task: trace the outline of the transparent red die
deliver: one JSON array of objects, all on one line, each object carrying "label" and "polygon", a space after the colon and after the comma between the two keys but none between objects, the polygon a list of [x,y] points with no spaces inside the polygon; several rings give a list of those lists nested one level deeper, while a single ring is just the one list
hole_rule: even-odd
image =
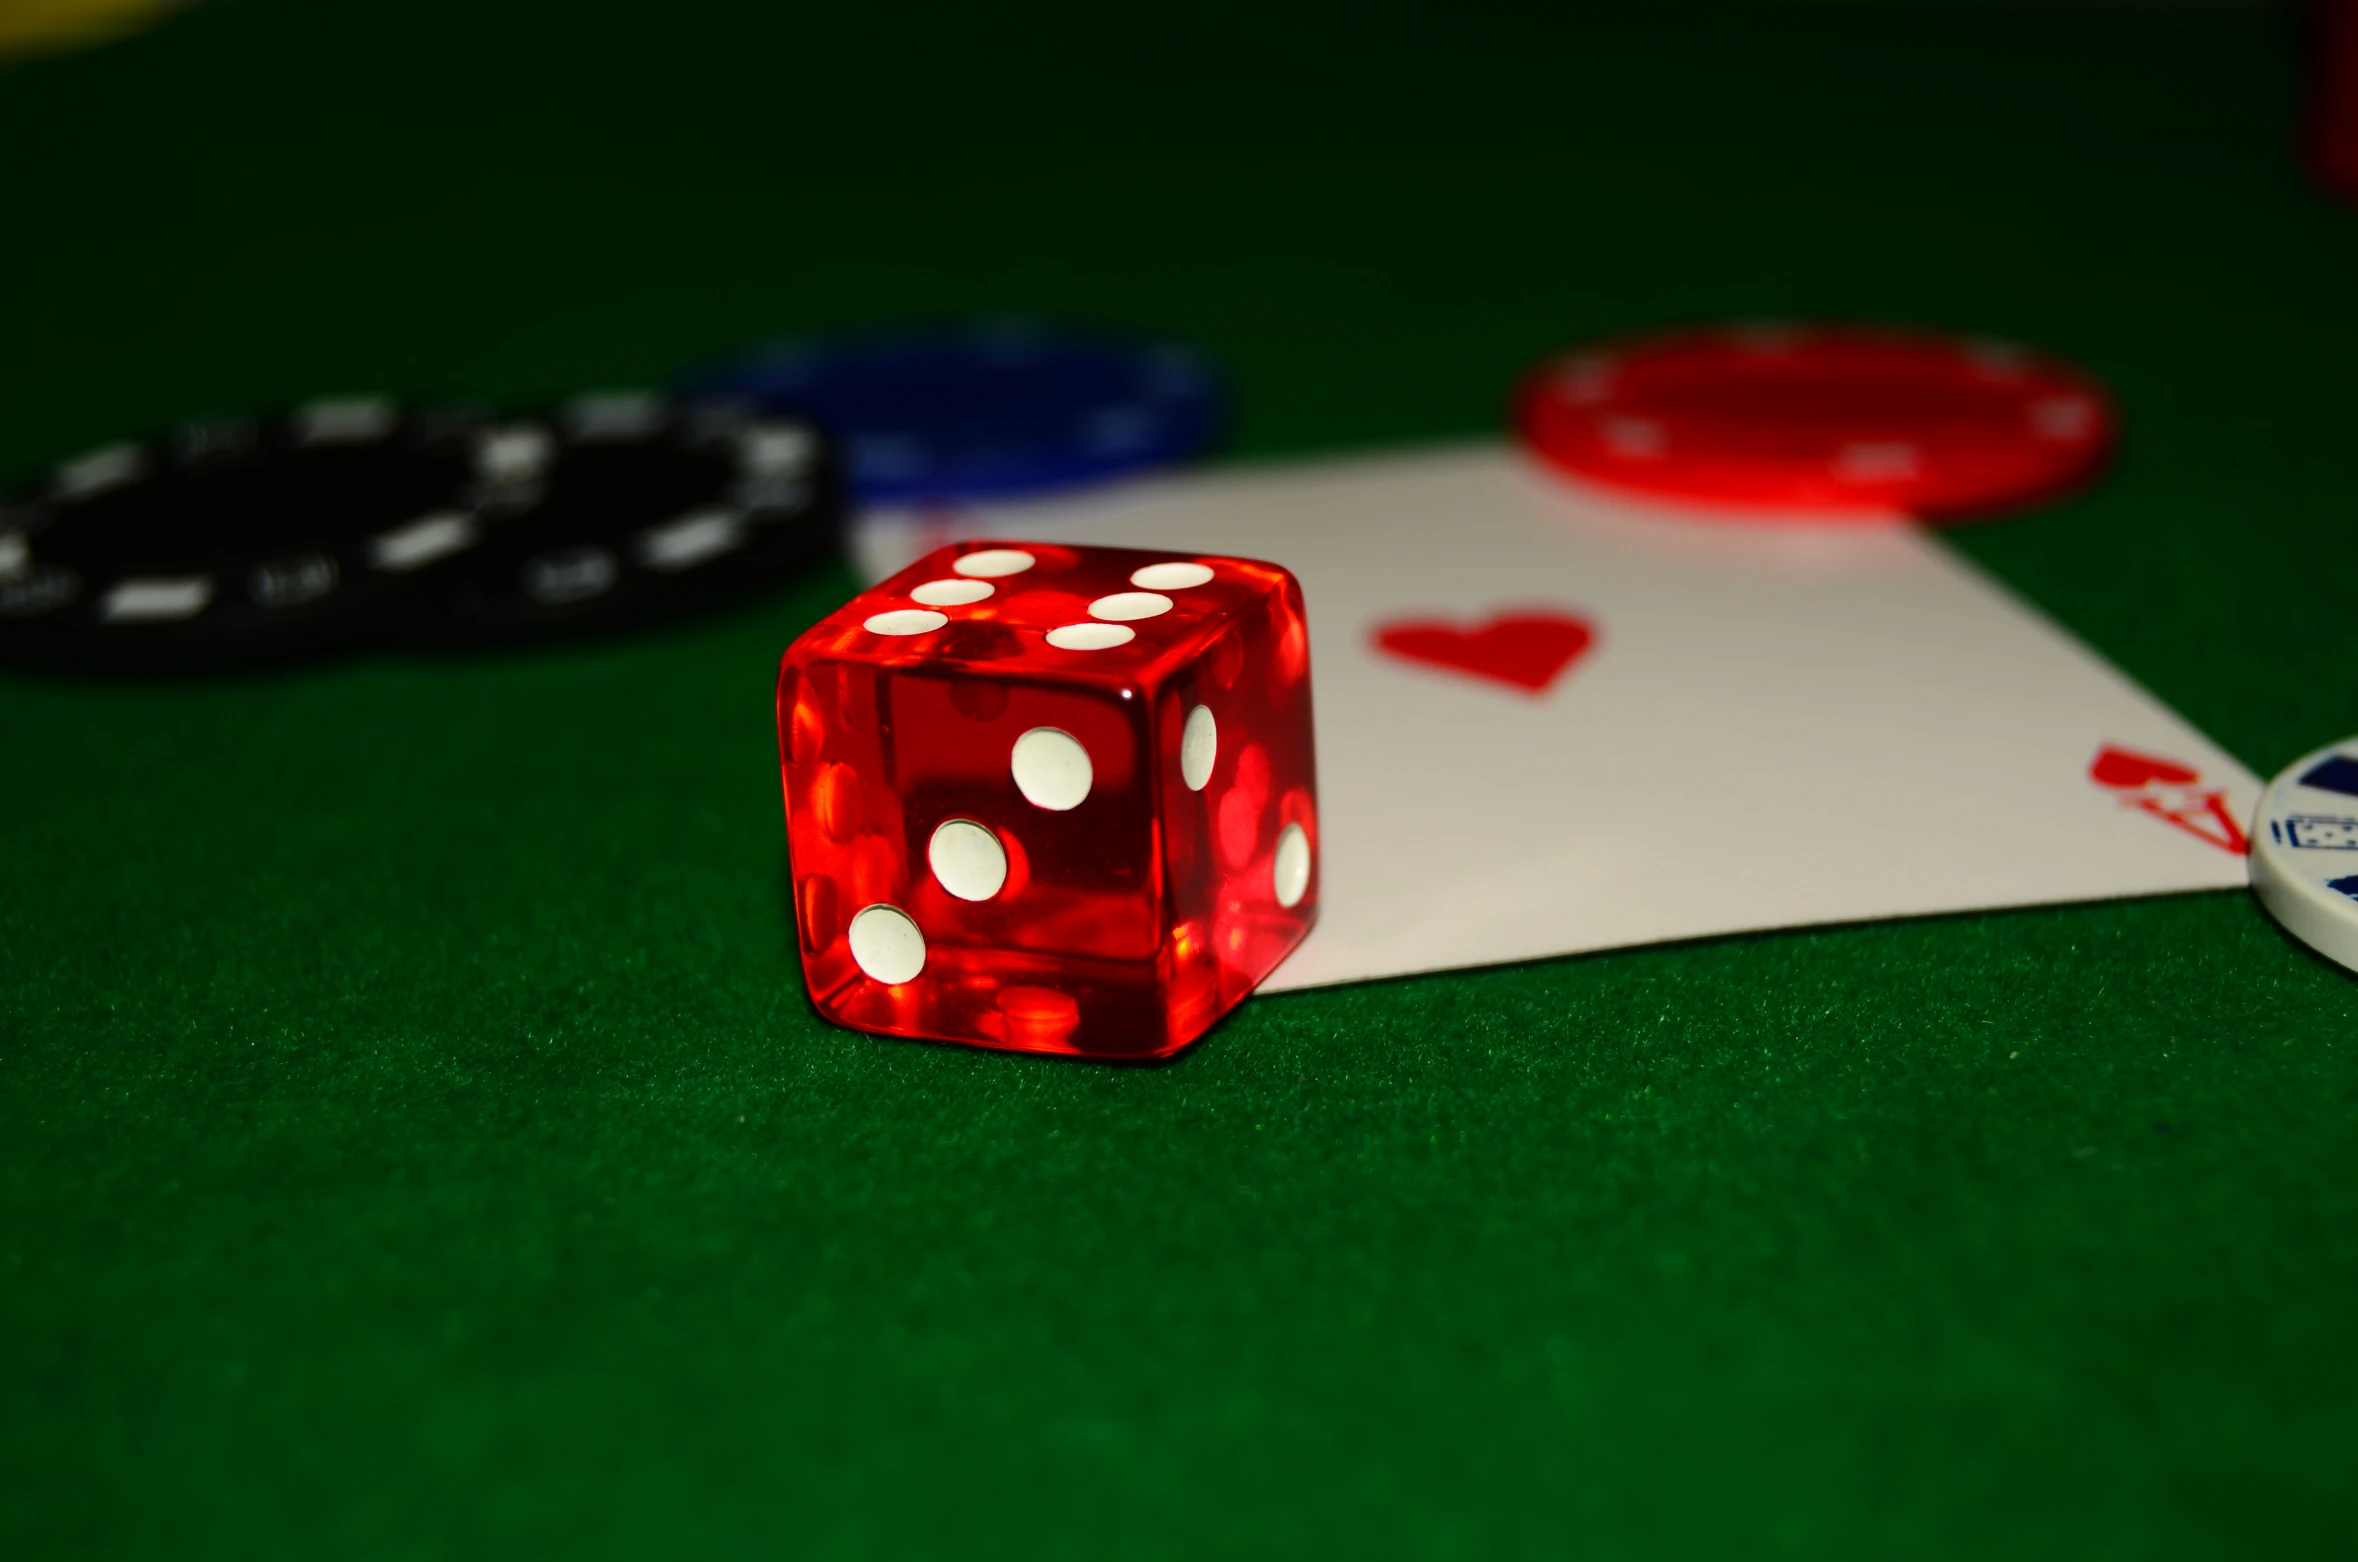
[{"label": "transparent red die", "polygon": [[942,549],[839,609],[797,639],[782,661],[777,709],[798,938],[811,996],[828,1020],[867,1031],[1023,1050],[1135,1058],[1163,1055],[1189,1043],[1255,987],[1304,936],[1316,915],[1319,855],[1307,632],[1298,582],[1280,566],[1235,557],[981,541]]}]

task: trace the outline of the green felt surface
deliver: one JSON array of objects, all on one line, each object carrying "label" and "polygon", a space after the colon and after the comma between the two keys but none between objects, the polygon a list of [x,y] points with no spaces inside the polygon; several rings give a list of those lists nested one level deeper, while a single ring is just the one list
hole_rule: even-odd
[{"label": "green felt surface", "polygon": [[[482,662],[373,661],[281,678],[169,689],[0,683],[0,1548],[7,1556],[2069,1556],[2347,1556],[2358,1494],[2358,989],[2230,894],[1751,938],[1254,1001],[1173,1065],[1118,1069],[881,1041],[818,1024],[793,968],[767,694],[777,650],[850,583],[837,575],[763,608],[655,639]],[[2089,497],[1958,541],[2263,772],[2358,726],[2358,622],[2348,613],[2358,217],[2311,192],[2287,157],[2296,74],[2272,15],[1688,8],[1593,20],[1497,7],[722,8],[224,0],[119,46],[0,71],[0,465],[16,471],[178,415],[358,387],[515,396],[646,380],[754,333],[935,310],[1012,307],[1133,322],[1202,339],[1233,366],[1247,454],[1359,446],[1491,429],[1508,375],[1542,349],[1598,332],[1727,315],[1891,317],[2024,338],[2084,361],[2119,391],[2129,431],[2116,477]]]}]

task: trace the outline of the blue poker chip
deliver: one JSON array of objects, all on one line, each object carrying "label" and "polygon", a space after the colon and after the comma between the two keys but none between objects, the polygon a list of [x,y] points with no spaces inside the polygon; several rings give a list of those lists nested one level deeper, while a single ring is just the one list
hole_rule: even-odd
[{"label": "blue poker chip", "polygon": [[747,396],[767,410],[806,417],[834,436],[855,494],[866,504],[982,498],[1067,489],[1190,459],[1209,449],[1222,429],[1225,399],[1219,377],[1202,354],[1181,345],[1134,343],[1020,321],[994,321],[775,342],[689,377],[696,393]]}]

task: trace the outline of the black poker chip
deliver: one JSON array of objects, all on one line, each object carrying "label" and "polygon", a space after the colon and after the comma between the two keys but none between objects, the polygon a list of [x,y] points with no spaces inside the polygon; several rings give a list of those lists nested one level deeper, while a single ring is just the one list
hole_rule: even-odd
[{"label": "black poker chip", "polygon": [[165,675],[283,664],[384,642],[460,648],[614,631],[681,617],[751,595],[832,554],[840,542],[844,499],[832,448],[813,426],[736,399],[673,399],[638,393],[584,397],[552,413],[502,416],[367,397],[315,402],[283,414],[196,422],[157,439],[113,445],[62,464],[43,481],[0,503],[0,660],[61,671]]},{"label": "black poker chip", "polygon": [[781,582],[836,551],[841,539],[844,494],[829,442],[807,421],[769,414],[738,398],[673,400],[649,392],[582,397],[548,418],[504,424],[496,431],[518,441],[541,441],[549,456],[528,498],[506,510],[465,561],[443,603],[419,627],[427,643],[451,646],[510,643],[612,631],[670,620],[741,599]]},{"label": "black poker chip", "polygon": [[158,439],[113,445],[64,463],[32,489],[0,503],[0,658],[63,670],[168,674],[296,660],[365,644],[441,598],[457,578],[457,565],[483,540],[487,516],[528,506],[535,466],[546,462],[529,440],[466,413],[417,407],[378,397],[318,401],[280,415],[196,422]]}]

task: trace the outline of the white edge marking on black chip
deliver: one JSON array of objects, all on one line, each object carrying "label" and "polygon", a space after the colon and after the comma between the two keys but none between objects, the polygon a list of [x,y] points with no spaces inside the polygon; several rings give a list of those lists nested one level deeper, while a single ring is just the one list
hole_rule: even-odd
[{"label": "white edge marking on black chip", "polygon": [[642,532],[637,540],[637,559],[646,568],[668,573],[683,571],[741,547],[744,540],[743,516],[733,510],[709,509],[689,513],[665,525]]},{"label": "white edge marking on black chip", "polygon": [[306,605],[323,599],[335,592],[341,572],[332,554],[312,552],[267,562],[253,569],[247,577],[248,596],[256,605],[271,610],[282,610]]},{"label": "white edge marking on black chip", "polygon": [[810,464],[816,449],[816,439],[808,428],[791,424],[764,423],[747,430],[742,437],[740,448],[741,468],[749,475],[765,478],[779,478],[799,475]]},{"label": "white edge marking on black chip", "polygon": [[28,572],[31,560],[28,541],[21,531],[11,529],[0,532],[0,581],[17,580]]},{"label": "white edge marking on black chip", "polygon": [[304,445],[369,443],[391,434],[398,418],[398,411],[389,399],[369,397],[315,401],[298,409],[293,420],[297,442]]},{"label": "white edge marking on black chip", "polygon": [[175,441],[181,459],[189,461],[205,461],[242,454],[251,450],[255,440],[255,429],[251,420],[243,418],[221,418],[190,423],[180,430]]},{"label": "white edge marking on black chip", "polygon": [[543,475],[554,455],[554,441],[548,431],[534,424],[526,423],[484,429],[478,436],[475,449],[475,469],[484,480],[498,484],[527,482]]},{"label": "white edge marking on black chip", "polygon": [[101,600],[97,615],[102,623],[131,623],[177,621],[191,618],[202,612],[214,596],[212,577],[199,575],[182,577],[128,577],[116,583]]},{"label": "white edge marking on black chip", "polygon": [[54,473],[53,490],[57,498],[66,501],[83,501],[125,484],[140,476],[145,464],[144,452],[137,445],[125,443],[108,446],[61,464]]},{"label": "white edge marking on black chip", "polygon": [[602,548],[587,545],[548,552],[526,561],[518,579],[523,590],[535,603],[550,607],[563,606],[600,596],[613,587],[619,574],[613,555]]},{"label": "white edge marking on black chip", "polygon": [[407,573],[473,547],[479,537],[478,529],[474,516],[456,510],[430,513],[402,526],[377,534],[369,543],[370,564],[380,572]]},{"label": "white edge marking on black chip", "polygon": [[74,599],[79,593],[79,577],[69,570],[55,567],[35,566],[20,577],[0,580],[0,617],[21,619],[36,617],[56,610]]},{"label": "white edge marking on black chip", "polygon": [[613,392],[577,397],[566,409],[566,422],[574,438],[583,441],[644,438],[658,431],[667,419],[667,408],[661,397],[649,392]]}]

